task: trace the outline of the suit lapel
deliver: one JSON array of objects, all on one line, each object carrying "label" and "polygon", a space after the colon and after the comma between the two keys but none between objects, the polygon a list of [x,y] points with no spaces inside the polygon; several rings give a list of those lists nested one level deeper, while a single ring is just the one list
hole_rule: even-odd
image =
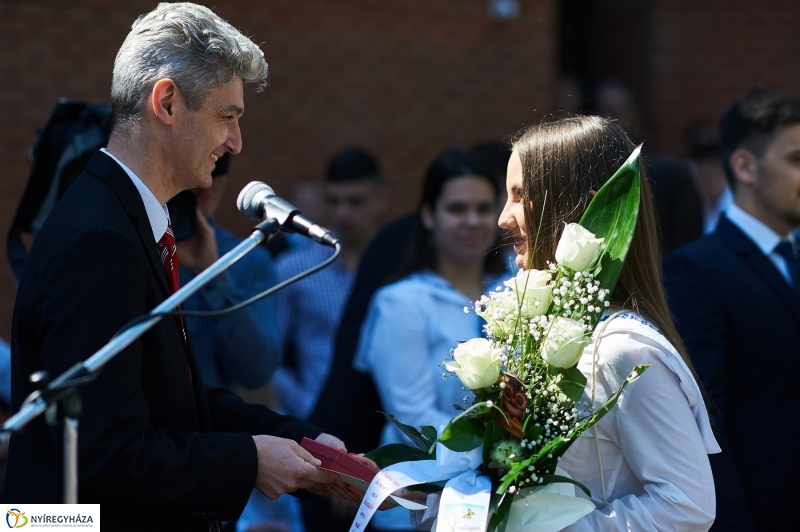
[{"label": "suit lapel", "polygon": [[[167,279],[158,251],[158,245],[154,242],[152,228],[139,192],[123,169],[112,159],[104,153],[97,152],[87,165],[86,170],[105,182],[114,192],[134,223],[142,246],[145,250],[154,276],[158,279],[165,299],[171,295]],[[198,416],[200,430],[206,432],[211,430],[210,412],[200,371],[188,338],[185,353],[192,376],[192,384]],[[171,318],[178,330],[180,330],[180,323],[177,317]]]},{"label": "suit lapel", "polygon": [[779,300],[785,305],[800,326],[800,300],[792,288],[783,277],[772,262],[739,228],[723,215],[720,219],[717,230],[718,235],[722,238],[743,261],[752,272],[765,283]]},{"label": "suit lapel", "polygon": [[139,192],[123,169],[111,157],[98,151],[86,166],[86,170],[102,180],[112,189],[133,221],[142,246],[145,250],[154,276],[158,279],[164,293],[165,298],[170,295],[169,287],[162,263],[158,253],[158,246],[153,240],[153,232]]}]

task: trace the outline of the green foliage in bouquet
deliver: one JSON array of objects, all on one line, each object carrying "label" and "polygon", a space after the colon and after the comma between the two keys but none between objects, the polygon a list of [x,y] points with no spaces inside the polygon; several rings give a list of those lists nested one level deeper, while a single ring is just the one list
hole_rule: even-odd
[{"label": "green foliage in bouquet", "polygon": [[[466,452],[484,445],[481,473],[490,477],[494,491],[490,507],[489,531],[505,531],[513,495],[548,484],[568,482],[589,493],[583,485],[567,477],[555,474],[558,461],[576,439],[600,420],[616,403],[624,388],[637,379],[648,366],[636,366],[612,397],[595,412],[591,403],[582,399],[588,380],[576,366],[606,308],[631,244],[636,225],[640,198],[640,148],[636,148],[629,158],[593,198],[579,223],[566,225],[556,252],[555,260],[546,271],[524,270],[505,283],[506,288],[488,294],[475,303],[475,312],[484,319],[487,338],[478,338],[459,344],[443,367],[454,374],[476,395],[472,405],[453,418],[438,438],[434,426],[416,429],[387,416],[417,447],[394,443],[366,454],[381,467],[408,460],[434,459],[437,441],[453,451]],[[442,489],[437,485],[425,485],[421,491]]]},{"label": "green foliage in bouquet", "polygon": [[606,249],[601,258],[601,268],[596,277],[601,286],[613,289],[620,274],[622,266],[630,246],[638,217],[640,192],[640,175],[639,171],[641,146],[638,146],[628,159],[596,194],[588,206],[579,223],[583,227],[598,237],[605,239]]}]

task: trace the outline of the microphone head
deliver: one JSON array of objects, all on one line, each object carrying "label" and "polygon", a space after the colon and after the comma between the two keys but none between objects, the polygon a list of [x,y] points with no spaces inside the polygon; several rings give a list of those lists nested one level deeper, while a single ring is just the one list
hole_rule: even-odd
[{"label": "microphone head", "polygon": [[237,207],[240,212],[249,218],[256,220],[263,220],[263,214],[260,201],[254,201],[257,195],[259,198],[266,197],[275,196],[274,190],[263,182],[253,181],[243,188],[237,198]]}]

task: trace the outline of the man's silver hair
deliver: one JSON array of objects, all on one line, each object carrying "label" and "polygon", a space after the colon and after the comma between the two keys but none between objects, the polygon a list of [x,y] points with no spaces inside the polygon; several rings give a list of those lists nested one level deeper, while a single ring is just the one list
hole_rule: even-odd
[{"label": "man's silver hair", "polygon": [[196,110],[201,107],[207,94],[217,86],[230,86],[239,75],[245,84],[256,84],[256,90],[260,92],[266,86],[267,64],[260,48],[249,39],[206,7],[190,3],[160,3],[157,8],[137,19],[117,54],[114,66],[111,91],[111,97],[115,129],[123,133],[135,133],[148,95],[157,81],[168,78],[176,83],[189,109]]}]

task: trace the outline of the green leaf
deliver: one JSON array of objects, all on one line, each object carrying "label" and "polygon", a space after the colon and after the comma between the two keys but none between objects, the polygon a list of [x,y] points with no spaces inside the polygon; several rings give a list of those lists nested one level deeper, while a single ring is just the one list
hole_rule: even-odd
[{"label": "green leaf", "polygon": [[438,441],[453,451],[462,452],[473,450],[483,443],[485,434],[485,426],[481,423],[473,421],[465,417],[455,419],[448,424]]},{"label": "green leaf", "polygon": [[436,458],[435,445],[433,445],[426,451],[419,451],[416,456],[418,460],[430,460]]},{"label": "green leaf", "polygon": [[588,497],[592,497],[590,491],[582,484],[568,477],[559,475],[551,474],[540,475],[543,480],[542,485],[548,484],[561,483],[569,483],[574,485],[581,489]]},{"label": "green leaf", "polygon": [[584,391],[587,381],[586,377],[575,367],[572,368],[561,370],[561,379],[557,382],[557,386],[567,397],[572,403],[579,401]]},{"label": "green leaf", "polygon": [[396,426],[421,450],[427,452],[431,446],[432,442],[427,441],[420,432],[414,427],[401,423],[392,415],[381,412],[384,416]]},{"label": "green leaf", "polygon": [[492,511],[488,527],[488,532],[504,532],[507,525],[511,507],[513,500],[513,496],[504,494],[500,496],[496,495],[492,497],[492,504],[490,507],[494,506],[495,500],[497,500],[496,510]]},{"label": "green leaf", "polygon": [[[601,259],[601,271],[595,276],[602,288],[613,291],[631,243],[639,210],[640,196],[640,157],[641,145],[632,152],[627,160],[607,182],[597,192],[584,213],[579,223],[597,237],[605,239],[606,246]],[[593,321],[593,327],[599,320],[599,314]]]},{"label": "green leaf", "polygon": [[437,438],[437,430],[432,426],[423,426],[420,428],[423,438],[425,439],[429,446],[436,442]]},{"label": "green leaf", "polygon": [[505,432],[496,420],[492,419],[487,422],[486,427],[483,444],[484,444],[483,451],[483,464],[487,466],[490,461],[489,456],[491,453],[494,443],[502,439]]},{"label": "green leaf", "polygon": [[525,433],[526,439],[530,440],[534,440],[540,436],[544,432],[544,427],[540,425],[536,426],[530,423],[525,429]]},{"label": "green leaf", "polygon": [[372,460],[382,469],[400,462],[413,461],[418,461],[419,450],[409,445],[398,443],[392,443],[377,448],[365,454],[366,457]]},{"label": "green leaf", "polygon": [[595,412],[591,418],[582,422],[576,426],[570,434],[570,436],[573,441],[601,419],[613,408],[621,394],[628,385],[636,381],[649,366],[646,364],[634,366],[620,387],[602,407]]}]

